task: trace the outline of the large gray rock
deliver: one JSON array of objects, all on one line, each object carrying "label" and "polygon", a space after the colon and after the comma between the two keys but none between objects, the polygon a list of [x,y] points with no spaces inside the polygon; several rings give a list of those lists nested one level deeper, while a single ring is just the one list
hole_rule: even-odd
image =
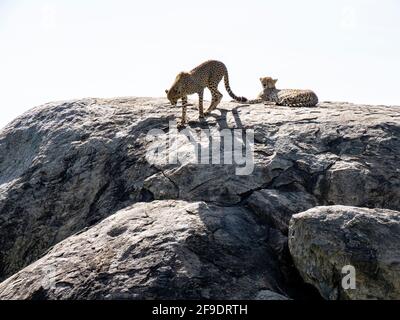
[{"label": "large gray rock", "polygon": [[[180,136],[167,145],[172,135],[169,121],[175,119],[181,110],[170,106],[166,99],[137,98],[87,99],[49,104],[32,109],[0,131],[0,280],[4,279],[36,260],[53,245],[75,233],[93,225],[119,210],[138,202],[174,199],[211,202],[223,206],[231,207],[248,205],[266,222],[285,232],[290,215],[305,209],[310,205],[339,204],[387,208],[400,210],[400,176],[398,167],[400,150],[400,109],[396,107],[357,105],[342,103],[321,103],[317,108],[293,108],[259,105],[239,105],[235,103],[225,103],[202,123],[198,123],[196,107],[189,108],[189,118],[193,119],[188,126],[193,137],[201,129],[208,129],[214,135],[226,128],[230,134],[235,129],[254,129],[254,170],[248,175],[237,175],[242,164],[199,164],[193,161],[193,144]],[[147,150],[160,149],[163,155],[178,151],[180,162],[168,163],[161,157],[148,158]],[[270,197],[252,197],[253,193],[274,190],[280,199],[278,210]],[[285,237],[275,233],[270,244],[277,251],[285,252],[284,243]],[[298,206],[289,204],[292,198],[303,194]],[[156,128],[160,134],[149,140],[148,132]]]},{"label": "large gray rock", "polygon": [[[373,209],[339,206],[317,207],[293,216],[290,222],[289,237],[289,248],[296,266],[305,281],[315,286],[325,299],[400,299],[400,212],[383,209]],[[342,268],[348,266],[354,267],[355,275],[355,290],[352,286],[350,269]]]},{"label": "large gray rock", "polygon": [[225,208],[200,202],[191,203],[183,201],[166,200],[149,203],[139,203],[120,211],[84,232],[70,237],[55,246],[45,256],[0,284],[0,299],[209,299],[282,299],[290,292],[281,274],[266,240],[270,229],[257,223],[250,211],[237,207]]},{"label": "large gray rock", "polygon": [[256,300],[289,300],[287,297],[274,292],[269,290],[263,290],[258,293],[255,299]]}]

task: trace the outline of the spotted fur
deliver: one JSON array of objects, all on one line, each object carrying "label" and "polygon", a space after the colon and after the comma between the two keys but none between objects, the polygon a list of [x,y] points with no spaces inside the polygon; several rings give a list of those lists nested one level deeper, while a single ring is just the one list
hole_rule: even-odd
[{"label": "spotted fur", "polygon": [[312,107],[318,104],[318,98],[316,94],[311,90],[289,89],[277,89],[275,85],[278,80],[270,77],[259,78],[263,87],[263,91],[259,94],[258,98],[247,102],[250,104],[265,102],[269,102],[274,103],[278,105],[294,107]]},{"label": "spotted fur", "polygon": [[[216,109],[223,97],[222,93],[218,91],[218,86],[223,77],[225,86],[225,87],[229,95],[235,100],[239,102],[247,102],[246,98],[236,96],[232,91],[229,84],[229,78],[226,66],[221,62],[213,60],[209,60],[201,64],[189,72],[182,72],[178,74],[173,84],[169,90],[165,90],[168,98],[172,105],[176,105],[180,98],[182,101],[182,116],[181,125],[184,125],[187,121],[187,96],[193,94],[197,93],[199,97],[199,118],[201,119],[215,109]],[[206,87],[210,90],[212,97],[211,104],[206,112],[203,111],[203,98],[204,90]]]}]

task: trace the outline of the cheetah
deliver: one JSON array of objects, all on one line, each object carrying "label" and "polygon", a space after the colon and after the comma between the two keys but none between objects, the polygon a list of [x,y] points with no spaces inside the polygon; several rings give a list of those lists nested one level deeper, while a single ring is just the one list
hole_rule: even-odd
[{"label": "cheetah", "polygon": [[[239,102],[245,102],[248,100],[244,97],[237,97],[232,91],[229,84],[228,70],[224,63],[214,60],[210,60],[201,64],[189,72],[180,72],[177,76],[173,84],[169,90],[165,90],[168,99],[173,106],[176,106],[179,99],[182,99],[182,117],[180,126],[184,126],[187,121],[187,96],[193,94],[197,93],[199,97],[199,119],[204,119],[204,116],[209,114],[216,109],[223,96],[218,90],[218,86],[223,77],[225,86],[225,87],[229,95],[235,100]],[[203,98],[204,90],[206,87],[210,90],[212,97],[211,104],[206,112],[203,111]]]},{"label": "cheetah", "polygon": [[279,79],[274,79],[270,77],[264,77],[259,79],[263,87],[263,91],[259,95],[257,99],[246,102],[252,104],[258,103],[265,102],[275,103],[277,105],[295,107],[312,107],[318,104],[318,97],[313,91],[309,90],[289,89],[285,89],[281,90],[276,88],[276,84]]}]

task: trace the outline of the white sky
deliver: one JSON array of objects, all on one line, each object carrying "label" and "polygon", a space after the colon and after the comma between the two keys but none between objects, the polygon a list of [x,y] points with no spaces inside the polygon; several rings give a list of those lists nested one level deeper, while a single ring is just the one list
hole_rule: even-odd
[{"label": "white sky", "polygon": [[[268,75],[279,78],[279,88],[313,88],[322,100],[345,101],[376,104],[400,104],[400,1],[396,0],[245,0],[204,0],[200,1],[180,0],[34,0],[0,0],[0,128],[30,107],[50,101],[85,97],[145,96],[163,96],[179,71],[189,70],[207,59],[217,59],[223,61],[229,69],[231,86],[235,94],[253,98],[260,90],[259,77]],[[223,88],[224,99],[230,99]]]}]

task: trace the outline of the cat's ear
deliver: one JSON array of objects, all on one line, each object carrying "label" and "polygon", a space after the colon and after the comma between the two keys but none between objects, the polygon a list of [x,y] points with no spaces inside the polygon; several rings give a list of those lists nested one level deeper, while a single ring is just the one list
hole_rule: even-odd
[{"label": "cat's ear", "polygon": [[276,84],[278,80],[279,79],[273,79],[274,84]]}]

